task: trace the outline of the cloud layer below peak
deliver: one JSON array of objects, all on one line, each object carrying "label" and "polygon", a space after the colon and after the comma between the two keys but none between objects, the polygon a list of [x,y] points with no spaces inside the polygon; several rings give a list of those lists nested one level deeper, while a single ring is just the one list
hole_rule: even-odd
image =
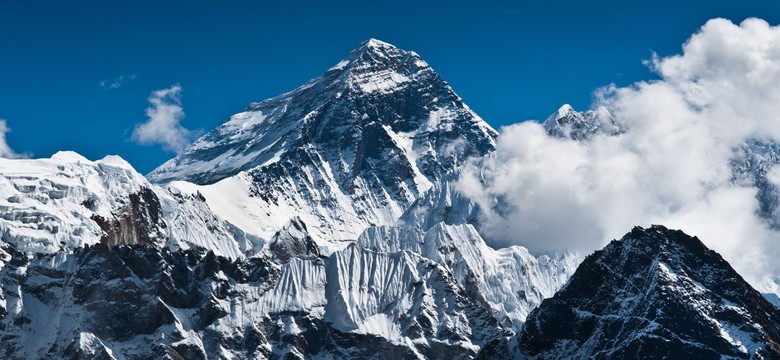
[{"label": "cloud layer below peak", "polygon": [[[738,25],[722,18],[709,21],[684,44],[682,54],[665,57],[654,56],[648,63],[660,76],[660,80],[640,82],[628,87],[610,86],[597,90],[594,108],[605,106],[626,128],[627,132],[616,136],[599,135],[585,142],[549,137],[538,122],[525,122],[503,128],[494,156],[467,170],[459,182],[460,190],[486,207],[483,229],[494,245],[522,244],[539,253],[575,249],[585,252],[601,247],[611,239],[619,237],[635,225],[663,224],[698,236],[709,246],[720,253],[758,288],[771,289],[780,271],[780,232],[760,216],[756,187],[735,183],[731,163],[737,149],[751,139],[780,143],[780,53],[780,29],[759,19],[748,19]],[[768,179],[780,179],[780,169],[770,169]]]}]

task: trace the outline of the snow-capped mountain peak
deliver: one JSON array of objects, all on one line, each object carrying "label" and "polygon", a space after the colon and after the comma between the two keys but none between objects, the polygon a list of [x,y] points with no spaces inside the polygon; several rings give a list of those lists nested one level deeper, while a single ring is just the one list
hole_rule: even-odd
[{"label": "snow-capped mountain peak", "polygon": [[545,123],[551,122],[549,123],[555,122],[566,117],[575,111],[571,105],[567,104],[563,104],[557,111],[548,117],[549,118],[545,120]]},{"label": "snow-capped mountain peak", "polygon": [[[348,62],[349,64],[368,63],[375,63],[384,64],[389,66],[393,64],[392,59],[398,59],[410,54],[411,52],[403,50],[393,45],[383,41],[372,38],[361,43],[353,50],[349,53],[347,57],[340,62]],[[342,69],[347,67],[343,66]]]},{"label": "snow-capped mountain peak", "polygon": [[428,64],[414,52],[402,50],[388,43],[373,38],[362,43],[345,58],[323,75],[329,78],[334,77],[350,88],[368,93],[377,92],[393,92],[401,88],[404,83],[410,82],[432,70]]},{"label": "snow-capped mountain peak", "polygon": [[[374,38],[361,44],[343,60],[319,77],[290,92],[253,104],[198,140],[180,154],[147,176],[154,183],[178,182],[172,185],[203,193],[215,212],[248,233],[268,239],[294,216],[300,216],[319,243],[324,241],[355,240],[368,225],[393,224],[408,206],[439,180],[454,178],[467,158],[484,155],[494,149],[497,133],[468,107],[443,79],[414,52],[402,50]],[[250,195],[239,202],[216,204],[228,191]]]}]

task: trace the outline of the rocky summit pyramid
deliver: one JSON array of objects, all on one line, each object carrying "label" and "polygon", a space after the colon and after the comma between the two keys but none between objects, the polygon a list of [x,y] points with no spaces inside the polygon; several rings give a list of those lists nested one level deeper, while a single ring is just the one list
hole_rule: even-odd
[{"label": "rocky summit pyramid", "polygon": [[[413,179],[419,187],[426,181],[420,177],[434,180],[451,171],[468,156],[483,154],[492,150],[497,133],[471,110],[440,76],[417,54],[375,39],[371,39],[362,43],[346,57],[319,77],[288,93],[250,105],[246,110],[233,116],[221,126],[203,136],[177,156],[149,174],[148,178],[156,183],[184,180],[199,184],[210,184],[238,173],[286,161],[327,162],[334,166],[332,172],[344,172],[337,183],[347,191],[357,182],[357,178],[374,172],[382,180],[390,175],[381,171],[390,168],[395,170],[393,178]],[[322,157],[305,159],[306,153],[313,157],[313,151]]]},{"label": "rocky summit pyramid", "polygon": [[[197,185],[215,211],[246,231],[267,239],[291,218],[300,215],[319,243],[355,239],[366,226],[392,224],[409,205],[437,181],[455,176],[466,159],[487,154],[494,149],[496,132],[470,109],[442,78],[417,54],[372,38],[361,44],[346,57],[319,77],[288,93],[253,104],[195,142],[178,155],[148,175],[151,181],[160,184],[169,183],[187,189],[187,184]],[[241,192],[240,200],[233,197],[224,202],[211,198]]]}]

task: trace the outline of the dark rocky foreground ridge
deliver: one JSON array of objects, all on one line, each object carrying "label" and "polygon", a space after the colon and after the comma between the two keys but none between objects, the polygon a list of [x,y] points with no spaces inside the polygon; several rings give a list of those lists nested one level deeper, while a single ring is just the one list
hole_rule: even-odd
[{"label": "dark rocky foreground ridge", "polygon": [[630,358],[653,359],[780,359],[780,311],[747,283],[720,255],[706,247],[698,238],[659,225],[646,229],[636,227],[621,239],[587,257],[578,268],[568,283],[554,297],[547,299],[529,315],[523,329],[509,341],[497,340],[485,347],[479,357],[501,359],[511,352],[517,359],[625,359]]},{"label": "dark rocky foreground ridge", "polygon": [[[565,287],[532,311],[520,333],[509,338],[475,295],[461,289],[446,268],[411,254],[403,256],[420,262],[417,270],[432,272],[419,286],[422,292],[443,292],[433,304],[420,299],[423,310],[401,323],[405,335],[429,340],[411,347],[381,336],[342,331],[330,320],[309,310],[274,310],[263,316],[252,316],[250,304],[262,303],[280,284],[307,279],[287,277],[281,269],[309,263],[327,273],[325,278],[343,275],[344,255],[319,256],[305,232],[305,225],[297,223],[279,232],[268,255],[231,260],[200,249],[171,251],[144,245],[91,246],[68,254],[29,255],[3,247],[2,299],[6,306],[0,314],[0,358],[25,359],[27,354],[39,354],[41,358],[98,359],[311,358],[415,358],[550,359],[671,359],[683,357],[694,359],[780,359],[780,311],[743,280],[720,255],[704,246],[697,238],[659,226],[644,229],[639,227],[584,260]],[[428,323],[440,310],[469,320],[456,328]],[[378,256],[352,246],[350,257]],[[460,344],[467,339],[474,344],[485,344],[479,353]],[[12,311],[23,302],[25,311]],[[306,297],[302,292],[288,295]]]},{"label": "dark rocky foreground ridge", "polygon": [[[168,251],[142,245],[120,245],[111,247],[100,244],[66,254],[29,256],[6,247],[3,254],[7,269],[0,280],[3,289],[2,300],[11,307],[26,305],[23,311],[10,314],[0,307],[0,358],[9,359],[45,358],[70,359],[191,359],[228,358],[252,359],[307,358],[315,355],[330,358],[411,358],[427,357],[470,358],[474,353],[457,344],[463,335],[431,324],[425,318],[430,312],[409,319],[410,331],[440,340],[415,348],[401,345],[376,335],[343,332],[308,311],[280,311],[264,317],[247,321],[236,321],[237,316],[251,318],[251,313],[241,314],[238,304],[263,302],[256,293],[271,292],[274,284],[286,280],[278,264],[261,257],[232,260],[201,250]],[[441,285],[439,291],[450,292],[451,303],[440,305],[471,319],[476,332],[468,336],[487,339],[500,333],[498,323],[451,282],[451,275],[433,263],[422,261],[421,265],[433,273],[433,282]],[[271,257],[291,256],[312,257],[312,253],[292,253],[287,249]],[[320,258],[312,260],[324,265],[337,260]],[[194,342],[193,333],[199,333]]]}]

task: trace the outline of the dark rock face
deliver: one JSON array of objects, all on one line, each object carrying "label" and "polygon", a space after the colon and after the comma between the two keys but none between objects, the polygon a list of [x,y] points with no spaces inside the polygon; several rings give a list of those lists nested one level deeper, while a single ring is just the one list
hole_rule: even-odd
[{"label": "dark rock face", "polygon": [[301,219],[296,217],[289,224],[278,231],[272,239],[269,245],[269,250],[274,258],[282,263],[286,263],[293,258],[308,259],[315,259],[320,256],[319,249],[314,241],[308,233],[306,226]]},{"label": "dark rock face", "polygon": [[[737,358],[780,358],[780,311],[742,279],[720,255],[704,246],[697,238],[658,225],[647,229],[637,227],[620,240],[589,256],[579,267],[567,285],[530,314],[524,327],[517,337],[517,352],[522,357],[541,359],[560,359],[691,358],[702,359]],[[485,348],[485,354],[496,351]],[[496,343],[493,348],[507,345]]]},{"label": "dark rock face", "polygon": [[[446,268],[418,257],[414,272],[430,274],[412,289],[399,289],[413,293],[413,313],[402,317],[401,327],[404,335],[427,340],[413,346],[380,336],[344,330],[334,325],[315,309],[285,308],[279,297],[305,297],[306,283],[317,281],[304,273],[306,268],[337,269],[335,255],[325,259],[294,241],[301,249],[286,246],[276,250],[277,257],[254,257],[231,260],[203,250],[170,251],[145,245],[119,245],[111,247],[101,244],[67,253],[34,256],[15,251],[10,247],[2,248],[0,327],[0,359],[48,358],[69,359],[122,357],[130,359],[164,358],[169,359],[206,359],[228,355],[240,358],[306,358],[317,355],[338,358],[413,358],[428,357],[471,358],[475,349],[462,346],[462,342],[480,344],[502,332],[500,326],[479,300],[468,297]],[[461,328],[439,319],[450,313],[456,320],[468,319]],[[340,273],[329,273],[328,278],[340,283]],[[293,222],[291,228],[305,231],[305,225]],[[360,256],[386,256],[363,251]],[[408,255],[396,254],[404,264]],[[352,274],[362,282],[366,275]]]},{"label": "dark rock face", "polygon": [[[96,222],[104,232],[100,242],[108,246],[144,244],[148,245],[164,240],[165,234],[161,231],[167,226],[162,219],[162,209],[159,198],[151,189],[143,187],[136,193],[130,194],[127,203],[123,207],[116,209],[112,217],[107,218],[97,215],[92,216],[92,220]],[[88,203],[83,206],[90,207]]]},{"label": "dark rock face", "polygon": [[[143,245],[110,247],[100,244],[71,254],[44,255],[33,258],[6,248],[14,259],[5,266],[13,266],[16,271],[2,271],[3,295],[7,304],[24,307],[21,312],[1,317],[2,341],[0,345],[0,357],[6,359],[22,359],[35,352],[34,344],[44,344],[47,348],[37,350],[38,355],[46,354],[52,358],[105,358],[110,347],[115,353],[122,348],[115,345],[140,342],[144,344],[119,354],[133,358],[148,358],[163,354],[169,358],[197,359],[206,358],[201,348],[175,344],[188,335],[175,325],[182,320],[180,311],[191,315],[186,321],[193,329],[204,330],[225,315],[218,303],[231,295],[231,283],[261,283],[275,280],[278,270],[261,259],[250,259],[233,262],[202,251],[162,251]],[[204,346],[209,350],[225,341],[220,333],[204,331]],[[244,344],[253,348],[245,350],[247,354],[254,354],[254,344]],[[39,318],[48,314],[54,318]]]},{"label": "dark rock face", "polygon": [[[41,256],[33,259],[9,249],[13,257],[9,264],[25,268],[23,276],[14,277],[12,272],[3,272],[3,295],[13,303],[24,302],[41,303],[60,318],[40,319],[24,311],[19,314],[1,317],[0,359],[26,359],[32,345],[41,341],[49,347],[37,352],[51,358],[70,359],[108,359],[111,348],[115,354],[134,359],[160,358],[173,359],[205,359],[226,349],[245,358],[281,358],[269,351],[271,342],[295,350],[288,353],[287,358],[303,358],[310,355],[328,353],[342,358],[379,356],[387,358],[414,357],[408,348],[392,344],[380,337],[339,332],[322,320],[303,313],[282,314],[261,320],[253,326],[239,329],[229,334],[214,330],[227,314],[222,302],[242,297],[233,288],[238,284],[251,284],[261,289],[279,278],[279,270],[268,261],[257,258],[233,261],[200,251],[163,252],[146,246],[118,246],[109,248],[101,244],[67,256],[65,270],[50,267],[66,254]],[[278,323],[283,318],[294,318],[303,331],[292,334]],[[202,346],[181,341],[192,336],[187,330],[198,332]],[[94,335],[93,348],[84,348],[83,333]],[[23,298],[17,298],[16,289],[21,292]]]}]

